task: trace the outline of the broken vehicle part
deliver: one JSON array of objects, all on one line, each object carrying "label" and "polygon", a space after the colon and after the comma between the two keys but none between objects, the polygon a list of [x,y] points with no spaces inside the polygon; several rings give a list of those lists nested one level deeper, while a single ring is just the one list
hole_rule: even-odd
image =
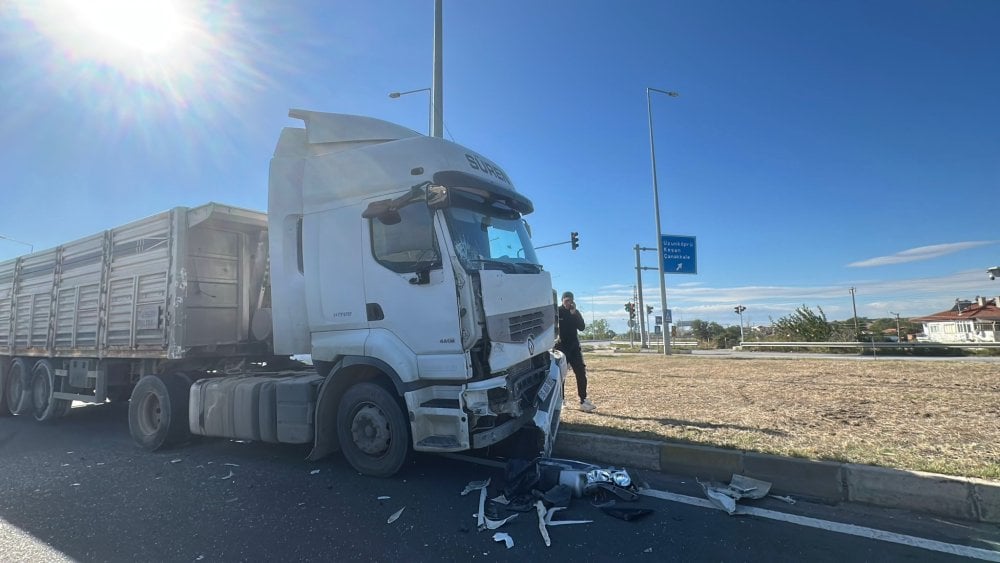
[{"label": "broken vehicle part", "polygon": [[498,532],[493,535],[493,540],[496,542],[504,542],[507,549],[511,549],[514,545],[513,539],[508,533]]},{"label": "broken vehicle part", "polygon": [[389,517],[387,520],[387,524],[391,524],[397,520],[401,515],[405,509],[405,507],[403,507],[391,515]]},{"label": "broken vehicle part", "polygon": [[553,526],[593,523],[593,520],[571,520],[553,521],[554,514],[559,511],[567,507],[554,507],[546,509],[544,502],[540,500],[536,502],[536,510],[539,520],[539,529],[547,547],[551,547],[551,540],[547,528]]},{"label": "broken vehicle part", "polygon": [[491,478],[481,481],[473,481],[468,484],[461,493],[461,496],[464,496],[471,492],[478,490],[485,489],[491,483]]},{"label": "broken vehicle part", "polygon": [[771,483],[735,474],[728,485],[712,482],[707,483],[698,481],[708,498],[719,507],[731,515],[735,513],[737,501],[745,498],[754,499],[759,499],[768,495],[771,487]]},{"label": "broken vehicle part", "polygon": [[604,506],[600,508],[604,513],[616,518],[627,521],[633,521],[653,513],[653,509],[641,508],[622,508],[614,506]]}]

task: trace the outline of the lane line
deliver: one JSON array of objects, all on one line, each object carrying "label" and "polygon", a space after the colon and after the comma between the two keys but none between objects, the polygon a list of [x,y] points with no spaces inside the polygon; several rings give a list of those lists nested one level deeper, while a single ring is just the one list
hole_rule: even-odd
[{"label": "lane line", "polygon": [[[959,556],[1000,563],[1000,552],[979,548],[948,543],[861,526],[824,520],[753,507],[737,506],[736,514],[757,516],[770,519],[813,528],[914,547]],[[651,489],[644,489],[638,492],[645,496],[716,510],[720,510],[716,505],[705,499]]]}]

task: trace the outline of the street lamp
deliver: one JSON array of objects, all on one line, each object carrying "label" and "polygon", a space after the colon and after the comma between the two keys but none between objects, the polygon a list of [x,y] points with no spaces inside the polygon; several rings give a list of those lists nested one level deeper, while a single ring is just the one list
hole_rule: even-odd
[{"label": "street lamp", "polygon": [[675,98],[680,95],[676,92],[647,87],[646,91],[647,103],[647,110],[651,156],[655,219],[657,232],[656,236],[658,253],[658,267],[660,279],[661,310],[664,317],[663,330],[663,355],[670,355],[670,337],[669,324],[667,320],[667,303],[666,298],[665,275],[663,265],[663,248],[656,164],[653,124],[651,109],[651,93],[656,92]]},{"label": "street lamp", "polygon": [[29,247],[29,253],[33,253],[33,244],[25,242],[2,235],[0,235],[0,239],[24,245]]},{"label": "street lamp", "polygon": [[[431,88],[423,88],[402,92],[392,92],[388,94],[389,98],[396,99],[406,95],[421,92],[431,92]],[[429,99],[429,114],[428,136],[431,136],[433,129],[433,95]]]}]

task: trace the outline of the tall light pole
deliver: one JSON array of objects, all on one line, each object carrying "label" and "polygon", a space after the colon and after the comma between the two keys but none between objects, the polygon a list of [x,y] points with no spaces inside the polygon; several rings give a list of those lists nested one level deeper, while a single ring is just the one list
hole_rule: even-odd
[{"label": "tall light pole", "polygon": [[29,247],[29,253],[33,253],[33,244],[25,242],[9,237],[0,234],[0,239],[24,245]]},{"label": "tall light pole", "polygon": [[740,337],[741,345],[744,340],[743,313],[746,309],[746,307],[742,305],[738,305],[734,307],[734,311],[739,315],[740,321]]},{"label": "tall light pole", "polygon": [[679,93],[646,87],[647,110],[651,156],[654,203],[658,255],[657,260],[660,279],[661,309],[663,317],[663,355],[670,355],[670,332],[667,320],[667,303],[666,298],[665,275],[663,265],[663,248],[659,198],[654,139],[654,133],[651,106],[651,92],[664,94],[670,97],[678,97]]},{"label": "tall light pole", "polygon": [[[406,95],[421,92],[431,92],[431,88],[423,88],[402,92],[392,92],[387,95],[391,98],[396,99]],[[428,135],[433,136],[433,97],[429,97],[429,116]]]},{"label": "tall light pole", "polygon": [[851,294],[852,300],[852,305],[854,316],[854,320],[855,336],[856,340],[860,340],[860,335],[858,318],[857,313],[855,296],[856,288],[852,286],[849,290]]},{"label": "tall light pole", "polygon": [[897,333],[896,334],[897,338],[897,342],[902,342],[901,338],[900,325],[900,314],[895,312],[891,312],[889,313],[895,316]]},{"label": "tall light pole", "polygon": [[435,0],[434,41],[433,56],[434,56],[432,73],[433,75],[431,93],[431,137],[443,138],[443,78],[442,74],[443,58],[442,0]]}]

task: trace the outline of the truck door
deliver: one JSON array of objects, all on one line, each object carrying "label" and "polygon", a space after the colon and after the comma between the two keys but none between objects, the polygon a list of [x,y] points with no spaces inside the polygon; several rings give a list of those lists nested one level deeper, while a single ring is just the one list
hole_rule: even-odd
[{"label": "truck door", "polygon": [[[392,340],[402,344],[415,356],[420,377],[428,379],[467,379],[467,366],[462,348],[456,290],[450,259],[441,249],[439,231],[432,212],[423,201],[416,201],[399,209],[398,221],[373,218],[368,220],[365,277],[368,319],[370,328],[369,347],[394,346]],[[369,355],[382,356],[375,350],[369,350]]]}]

